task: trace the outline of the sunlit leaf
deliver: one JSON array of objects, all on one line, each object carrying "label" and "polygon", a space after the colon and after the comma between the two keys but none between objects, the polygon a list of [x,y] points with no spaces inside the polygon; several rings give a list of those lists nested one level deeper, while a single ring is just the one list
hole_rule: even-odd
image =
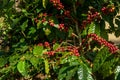
[{"label": "sunlit leaf", "polygon": [[92,22],[89,26],[88,34],[95,33],[95,28],[96,26],[94,22]]},{"label": "sunlit leaf", "polygon": [[49,68],[49,63],[47,59],[44,59],[45,67],[45,73],[48,74],[50,69]]},{"label": "sunlit leaf", "polygon": [[20,73],[24,76],[27,76],[28,74],[26,70],[26,61],[19,61],[17,65],[17,68]]},{"label": "sunlit leaf", "polygon": [[60,44],[56,43],[53,45],[53,50],[57,50],[55,49],[59,48]]},{"label": "sunlit leaf", "polygon": [[42,56],[43,52],[42,54],[43,50],[43,46],[35,46],[33,50],[33,54],[36,56]]}]

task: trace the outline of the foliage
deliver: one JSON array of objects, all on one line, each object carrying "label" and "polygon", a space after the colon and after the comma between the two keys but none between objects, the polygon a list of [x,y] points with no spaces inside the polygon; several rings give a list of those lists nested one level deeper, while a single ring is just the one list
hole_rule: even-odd
[{"label": "foliage", "polygon": [[[1,30],[0,34],[2,41],[0,44],[2,46],[0,49],[0,80],[4,80],[11,79],[11,80],[18,79],[24,79],[28,80],[32,79],[51,80],[108,80],[120,80],[120,56],[119,45],[114,45],[114,43],[108,41],[108,33],[113,32],[115,33],[116,37],[120,37],[119,30],[120,30],[119,23],[119,8],[120,0],[88,0],[90,1],[82,0],[19,0],[18,2],[14,2],[14,0],[4,0],[0,2],[0,12],[1,10],[0,16],[2,20],[0,24],[0,28]],[[104,28],[107,21],[110,24],[109,29]]]}]

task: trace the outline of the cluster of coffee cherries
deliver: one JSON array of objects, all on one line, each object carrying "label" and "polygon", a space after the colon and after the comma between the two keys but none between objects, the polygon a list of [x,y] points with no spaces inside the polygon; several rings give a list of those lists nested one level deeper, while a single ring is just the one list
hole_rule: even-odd
[{"label": "cluster of coffee cherries", "polygon": [[80,54],[77,47],[73,46],[69,46],[65,47],[60,47],[55,50],[56,51],[50,51],[46,53],[50,56],[55,55],[52,53],[62,52],[66,52],[64,51],[70,52],[70,55],[79,56],[80,56]]},{"label": "cluster of coffee cherries", "polygon": [[112,13],[115,11],[115,6],[113,5],[109,5],[105,7],[101,7],[103,8],[101,10],[103,14],[107,14]]},{"label": "cluster of coffee cherries", "polygon": [[50,0],[50,1],[53,5],[55,7],[59,10],[63,10],[65,16],[70,17],[70,11],[69,10],[65,10],[64,7],[64,5],[59,1],[61,0]]},{"label": "cluster of coffee cherries", "polygon": [[92,33],[88,35],[88,38],[93,38],[91,39],[96,41],[101,45],[103,45],[109,48],[109,51],[112,53],[116,53],[116,52],[118,49],[116,46],[110,43],[101,37],[100,37],[97,35],[93,33]]},{"label": "cluster of coffee cherries", "polygon": [[98,21],[98,23],[101,19],[100,13],[98,12],[93,8],[92,8],[88,11],[87,18],[86,20],[83,20],[82,25],[81,24],[82,28],[85,28],[87,24],[89,24],[93,21]]},{"label": "cluster of coffee cherries", "polygon": [[45,46],[43,47],[50,49],[48,51],[43,54],[47,54],[49,56],[54,56],[56,54],[54,53],[62,52],[66,52],[64,51],[70,52],[70,55],[80,56],[80,54],[78,50],[79,50],[79,48],[75,46],[72,46],[60,47],[55,50],[50,50],[52,49],[50,43],[49,42],[45,42],[43,43],[39,43],[38,46]]},{"label": "cluster of coffee cherries", "polygon": [[80,56],[79,49],[78,51],[79,48],[75,46],[69,46],[65,47],[61,47],[55,50],[57,52],[63,52],[67,51],[72,53],[72,54],[76,56]]},{"label": "cluster of coffee cherries", "polygon": [[55,7],[59,10],[62,9],[64,9],[64,7],[60,1],[61,0],[50,0],[50,1],[54,6]]},{"label": "cluster of coffee cherries", "polygon": [[50,17],[53,15],[49,15],[46,13],[42,13],[44,14],[39,14],[37,19],[36,17],[34,20],[37,24],[40,20],[42,23],[46,23],[52,27],[56,27],[57,28],[61,31],[61,30],[66,31],[68,31],[68,29],[69,28],[65,27],[64,23],[56,24],[53,19],[49,18]]}]

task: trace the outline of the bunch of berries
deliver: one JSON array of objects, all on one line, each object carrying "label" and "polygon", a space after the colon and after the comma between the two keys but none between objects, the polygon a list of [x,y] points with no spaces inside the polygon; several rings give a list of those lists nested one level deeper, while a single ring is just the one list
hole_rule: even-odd
[{"label": "bunch of berries", "polygon": [[53,15],[49,15],[46,13],[42,13],[44,14],[40,14],[37,16],[39,17],[34,19],[35,23],[38,23],[40,20],[40,22],[49,24],[51,27],[55,27],[59,29],[59,30],[63,30],[67,32],[67,30],[68,32],[67,27],[65,27],[64,23],[56,24],[55,25],[54,20],[49,18],[50,17]]},{"label": "bunch of berries", "polygon": [[61,47],[55,50],[55,52],[63,52],[68,51],[72,53],[72,54],[76,56],[80,56],[78,49],[78,47],[74,46],[68,46],[66,47]]},{"label": "bunch of berries", "polygon": [[66,51],[71,52],[71,54],[76,56],[80,56],[78,49],[78,48],[71,46],[66,47],[68,48],[64,47],[60,47],[53,51],[53,50],[45,52],[44,54],[46,54],[50,56],[54,56],[55,53],[60,52],[65,52]]},{"label": "bunch of berries", "polygon": [[104,13],[102,14],[107,14],[111,13],[115,11],[115,6],[113,5],[109,5],[111,6],[104,7],[100,10]]},{"label": "bunch of berries", "polygon": [[94,8],[93,8],[89,10],[87,15],[87,19],[85,20],[83,20],[82,25],[81,24],[82,28],[85,28],[87,24],[89,24],[93,21],[98,21],[98,23],[101,19],[100,13],[97,12],[97,10],[96,12]]},{"label": "bunch of berries", "polygon": [[61,0],[50,0],[50,1],[54,6],[55,7],[59,10],[62,9],[64,9],[64,7],[60,1]]},{"label": "bunch of berries", "polygon": [[112,53],[116,53],[116,52],[118,49],[116,46],[108,42],[104,39],[100,37],[93,33],[92,33],[88,35],[89,39],[91,36],[92,40],[94,40],[101,44],[102,45],[104,45],[110,49],[108,50]]}]

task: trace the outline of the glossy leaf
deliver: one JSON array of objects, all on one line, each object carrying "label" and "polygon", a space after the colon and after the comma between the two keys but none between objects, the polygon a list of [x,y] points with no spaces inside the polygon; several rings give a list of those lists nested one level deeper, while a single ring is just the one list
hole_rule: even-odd
[{"label": "glossy leaf", "polygon": [[120,66],[117,66],[115,72],[115,80],[120,80]]},{"label": "glossy leaf", "polygon": [[91,72],[89,68],[84,64],[81,64],[79,67],[77,72],[78,76],[78,80],[94,80],[91,74]]},{"label": "glossy leaf", "polygon": [[19,61],[17,65],[17,68],[20,73],[24,76],[27,76],[28,74],[26,68],[26,61]]}]

